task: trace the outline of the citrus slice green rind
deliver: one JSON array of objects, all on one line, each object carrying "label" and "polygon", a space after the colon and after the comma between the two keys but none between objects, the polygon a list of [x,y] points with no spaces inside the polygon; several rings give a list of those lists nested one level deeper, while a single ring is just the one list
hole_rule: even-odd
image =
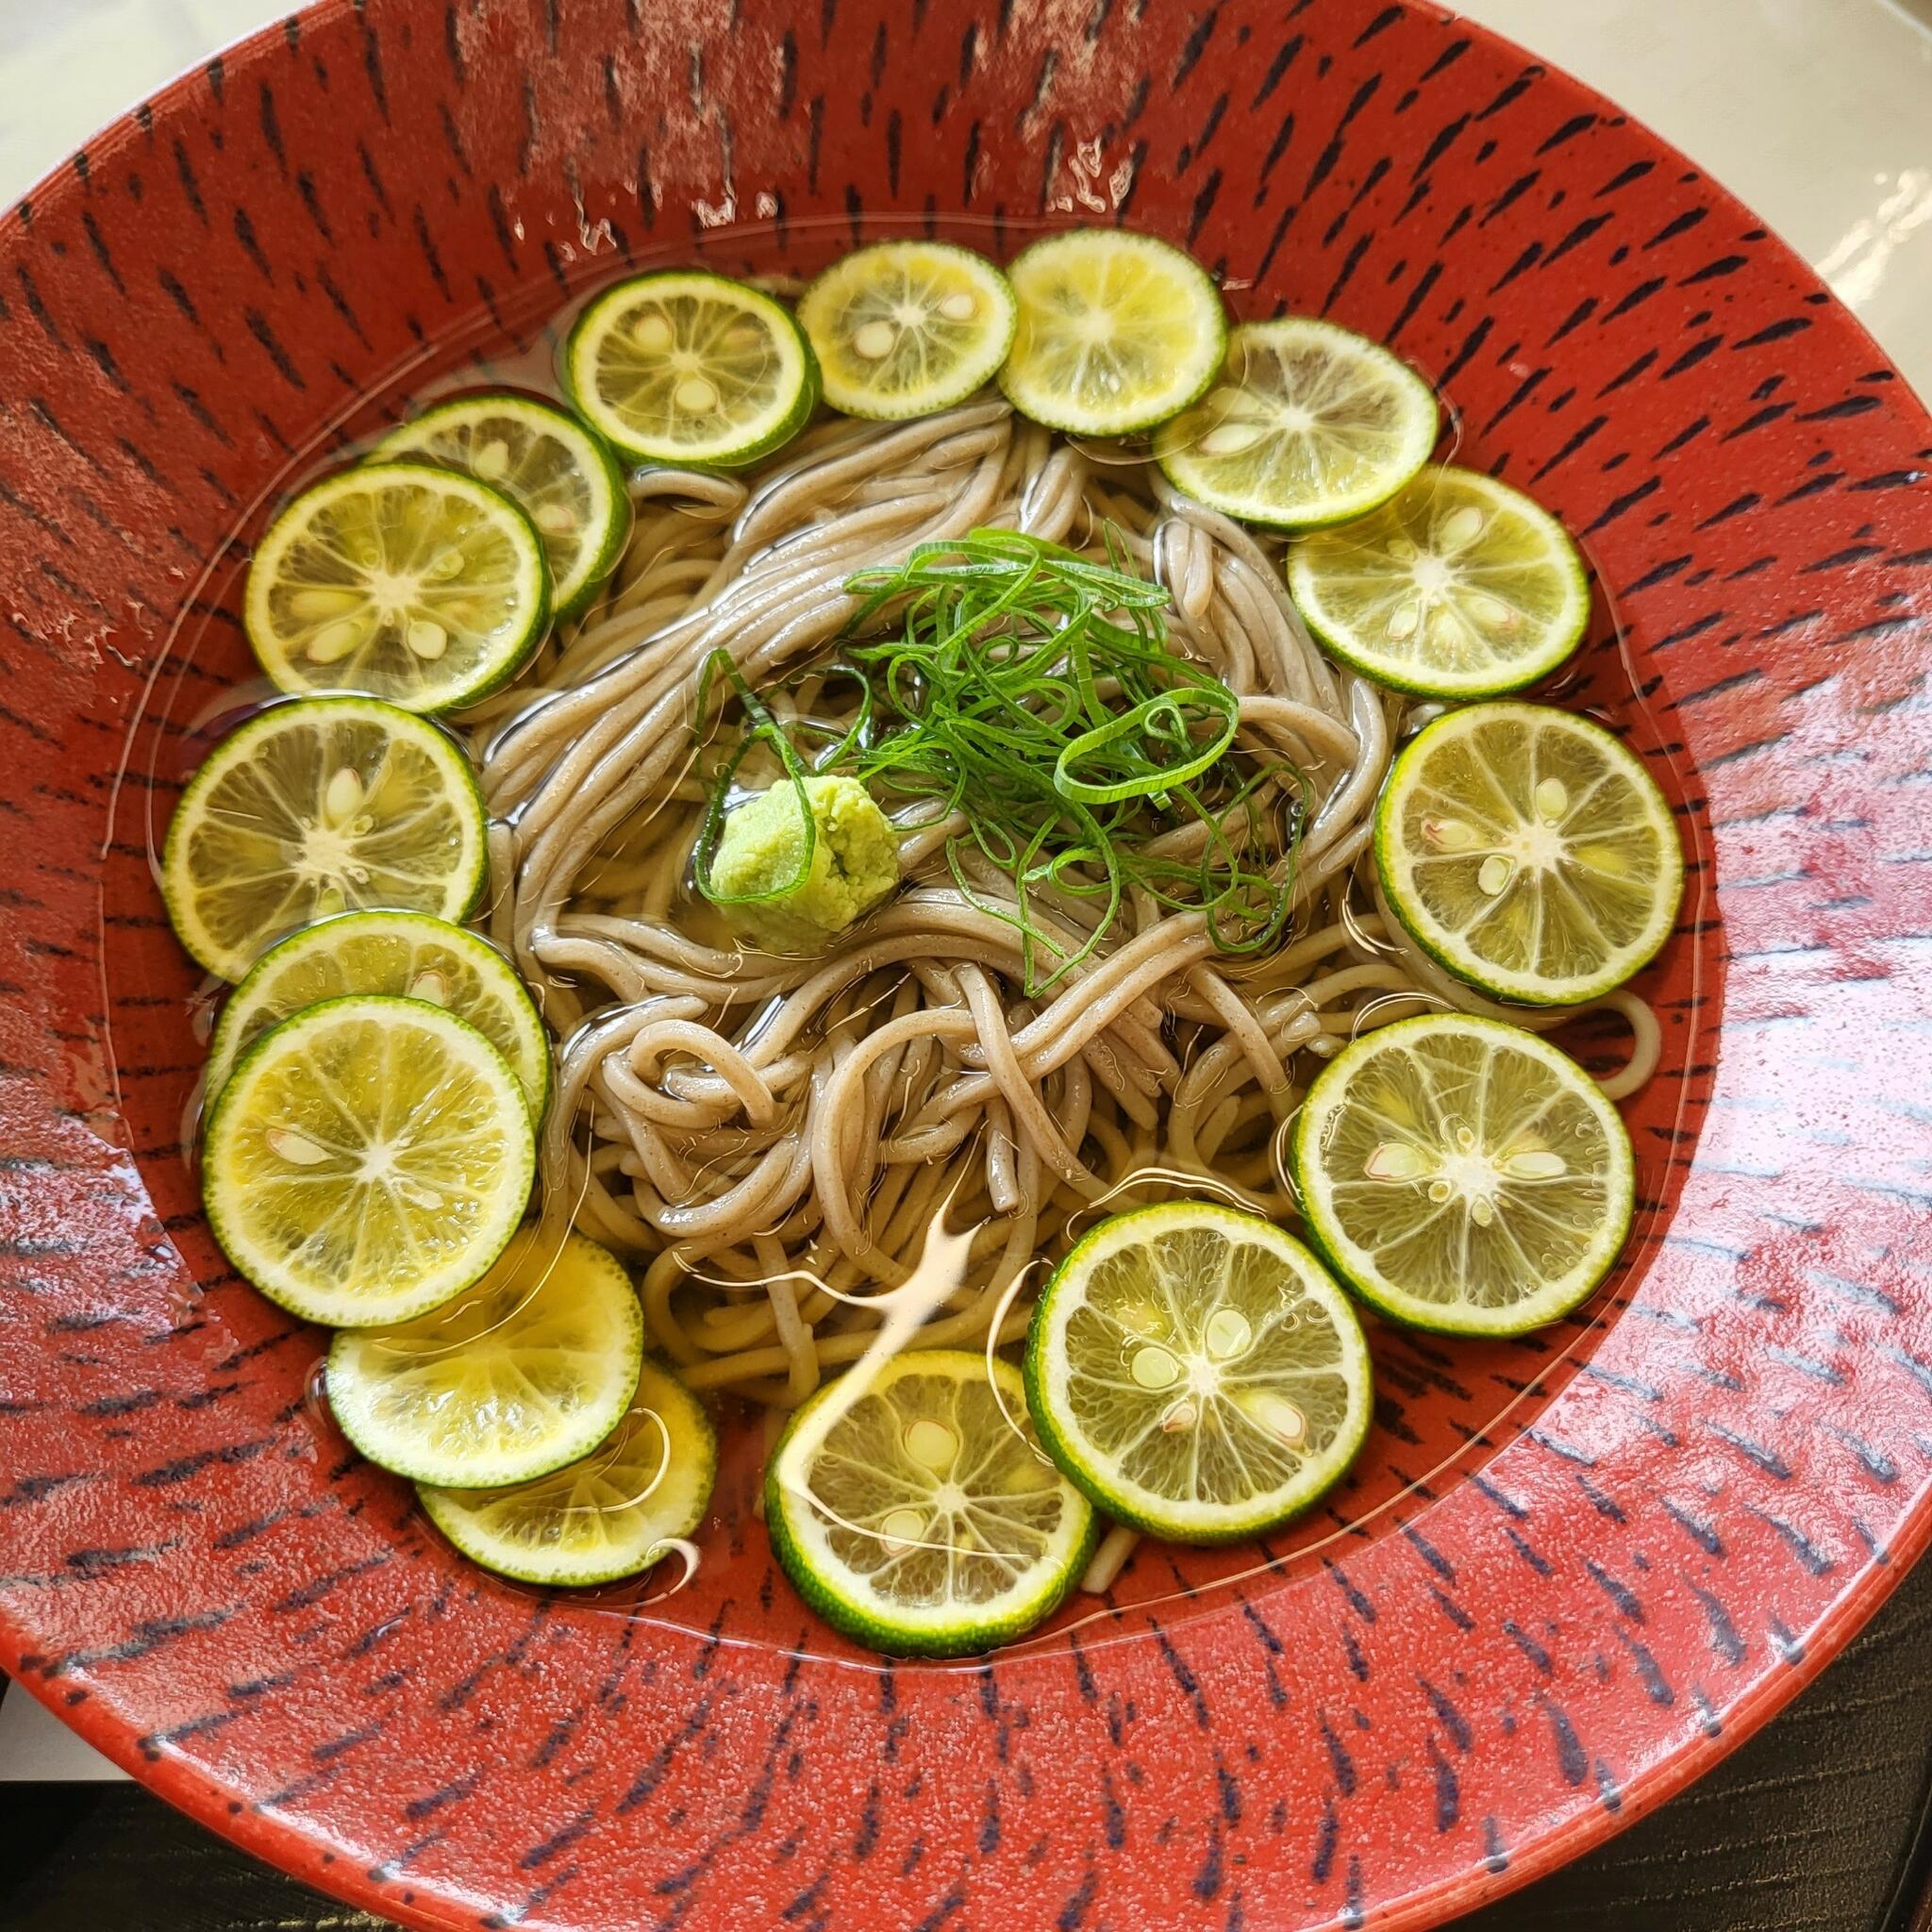
[{"label": "citrus slice green rind", "polygon": [[220,1091],[240,1054],[268,1028],[305,1008],[326,999],[363,993],[423,999],[445,1008],[477,1026],[516,1069],[535,1120],[541,1121],[547,1108],[551,1073],[547,1035],[524,982],[508,960],[482,936],[425,914],[378,910],[337,915],[295,931],[262,956],[225,1003],[209,1043],[206,1092],[210,1098]]},{"label": "citrus slice green rind", "polygon": [[1276,527],[1308,529],[1348,521],[1376,508],[1407,484],[1426,461],[1440,431],[1437,403],[1427,383],[1390,350],[1335,325],[1307,316],[1241,325],[1229,335],[1225,368],[1203,399],[1156,431],[1154,455],[1171,482],[1198,501],[1239,519]]},{"label": "citrus slice green rind", "polygon": [[348,1440],[372,1462],[414,1480],[441,1487],[497,1488],[531,1481],[589,1454],[615,1429],[635,1395],[643,1357],[643,1317],[628,1276],[614,1256],[580,1236],[542,1224],[525,1224],[482,1281],[413,1324],[339,1332],[328,1353],[326,1381],[330,1410]]},{"label": "citrus slice green rind", "polygon": [[991,380],[1006,358],[1014,335],[1018,307],[1007,279],[991,262],[966,249],[936,242],[902,241],[874,244],[841,258],[809,284],[796,311],[816,356],[827,404],[846,414],[876,420],[903,420],[957,406]]},{"label": "citrus slice green rind", "polygon": [[1075,433],[1112,437],[1149,429],[1185,408],[1203,393],[1223,363],[1227,326],[1220,294],[1203,269],[1178,249],[1151,236],[1114,229],[1082,228],[1049,236],[1023,250],[1007,271],[1019,307],[1014,339],[998,382],[1015,409],[1045,426]]},{"label": "citrus slice green rind", "polygon": [[476,1028],[440,1008],[408,998],[351,997],[312,1006],[263,1034],[240,1059],[209,1113],[202,1153],[203,1201],[214,1234],[235,1267],[268,1297],[306,1320],[340,1327],[385,1325],[425,1314],[483,1277],[524,1217],[535,1174],[535,1133],[515,1070]]},{"label": "citrus slice green rind", "polygon": [[859,1642],[891,1654],[949,1657],[979,1654],[1022,1634],[1058,1607],[1076,1583],[1096,1541],[1097,1524],[1086,1498],[1046,1459],[1032,1433],[1019,1369],[995,1357],[991,1383],[983,1356],[930,1349],[888,1357],[855,1390],[845,1377],[826,1385],[801,1407],[769,1459],[765,1515],[774,1551],[796,1590],[827,1622]]},{"label": "citrus slice green rind", "polygon": [[1347,1298],[1307,1247],[1269,1223],[1213,1204],[1191,1201],[1148,1207],[1110,1218],[1087,1234],[1060,1265],[1035,1312],[1025,1357],[1026,1396],[1042,1441],[1062,1471],[1108,1516],[1171,1541],[1218,1544],[1262,1534],[1302,1512],[1341,1479],[1363,1441],[1374,1411],[1371,1365],[1359,1324]]},{"label": "citrus slice green rind", "polygon": [[816,403],[819,386],[815,361],[804,333],[791,313],[763,291],[708,272],[673,270],[635,276],[604,291],[585,308],[563,344],[563,383],[581,416],[623,455],[642,462],[726,467],[747,464],[781,446],[804,425]]},{"label": "citrus slice green rind", "polygon": [[474,770],[457,745],[430,723],[375,700],[342,697],[276,704],[220,741],[184,791],[170,824],[162,858],[162,891],[175,933],[197,962],[223,979],[241,981],[263,950],[299,926],[344,909],[382,907],[460,922],[481,899],[488,877],[485,809]]},{"label": "citrus slice green rind", "polygon": [[1425,466],[1398,492],[1364,517],[1299,537],[1290,546],[1286,575],[1292,599],[1313,634],[1333,655],[1383,686],[1426,698],[1463,701],[1507,694],[1537,681],[1571,656],[1585,634],[1590,609],[1589,579],[1580,555],[1560,524],[1524,494],[1479,472]]},{"label": "citrus slice green rind", "polygon": [[1502,1022],[1446,1012],[1397,1022],[1366,1034],[1341,1052],[1315,1080],[1295,1121],[1291,1156],[1309,1235],[1342,1280],[1384,1314],[1405,1324],[1448,1333],[1497,1337],[1524,1334],[1571,1312],[1597,1288],[1623,1248],[1634,1208],[1634,1164],[1627,1130],[1597,1083],[1548,1041]]},{"label": "citrus slice green rind", "polygon": [[457,708],[481,698],[513,677],[546,633],[551,614],[550,573],[541,537],[522,508],[506,494],[457,471],[425,463],[382,461],[336,472],[300,492],[272,524],[251,559],[244,594],[244,623],[256,657],[274,684],[296,696],[340,691],[368,694],[418,713]]},{"label": "citrus slice green rind", "polygon": [[717,1471],[717,1440],[710,1420],[694,1396],[662,1366],[644,1357],[632,1402],[609,1436],[581,1459],[528,1483],[506,1489],[464,1490],[419,1484],[418,1496],[434,1524],[462,1555],[498,1574],[545,1588],[588,1588],[611,1583],[651,1568],[672,1544],[691,1535],[705,1516]]},{"label": "citrus slice green rind", "polygon": [[631,526],[630,504],[622,473],[603,441],[569,412],[541,399],[510,391],[492,391],[452,398],[437,404],[389,432],[373,452],[375,460],[429,462],[466,474],[510,497],[530,520],[544,548],[551,575],[554,621],[575,617],[592,597],[618,561]]},{"label": "citrus slice green rind", "polygon": [[1685,884],[1682,845],[1670,807],[1639,758],[1600,724],[1558,708],[1502,702],[1452,710],[1429,724],[1398,756],[1374,815],[1374,855],[1384,896],[1409,936],[1445,970],[1497,1000],[1540,1007],[1580,1005],[1614,990],[1656,957],[1674,928]]}]

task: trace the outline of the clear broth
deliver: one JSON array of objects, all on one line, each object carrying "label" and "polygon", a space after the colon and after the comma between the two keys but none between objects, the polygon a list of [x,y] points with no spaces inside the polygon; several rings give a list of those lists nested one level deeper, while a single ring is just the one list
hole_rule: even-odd
[{"label": "clear broth", "polygon": [[[1594,567],[1596,599],[1590,639],[1570,665],[1538,693],[1615,724],[1645,755],[1674,805],[1690,848],[1684,930],[1640,985],[1664,992],[1665,1056],[1657,1076],[1625,1108],[1654,1130],[1640,1137],[1640,1213],[1624,1258],[1605,1288],[1572,1318],[1513,1342],[1453,1344],[1368,1321],[1377,1379],[1378,1424],[1350,1474],[1307,1516],[1266,1541],[1224,1551],[1184,1550],[1144,1541],[1104,1594],[1075,1594],[1057,1615],[1008,1650],[1057,1647],[1075,1629],[1083,1644],[1137,1641],[1155,1611],[1167,1627],[1394,1527],[1528,1426],[1588,1356],[1662,1230],[1662,1164],[1694,1134],[1688,1065],[1714,957],[1700,789],[1638,679],[1624,625]],[[606,235],[558,252],[557,283],[524,289],[475,312],[379,375],[287,458],[192,584],[130,719],[114,784],[101,910],[106,937],[121,926],[164,924],[157,878],[170,800],[220,736],[279,695],[256,673],[238,616],[250,546],[277,503],[322,473],[351,461],[391,425],[433,400],[474,388],[514,387],[559,399],[555,354],[575,310],[595,291],[627,272],[696,260],[729,274],[808,275],[856,242],[911,232],[938,234],[1005,258],[1047,223],[933,216],[753,224],[713,226],[680,245],[617,255]],[[567,1592],[574,1607],[713,1637],[733,1603],[764,1605],[763,1637],[723,1636],[866,1669],[888,1668],[827,1632],[778,1574],[756,1515],[769,1424],[749,1404],[714,1401],[723,1451],[716,1488],[688,1559],[604,1591]],[[167,1101],[156,1102],[153,1083],[118,1100],[158,1218],[202,1278],[220,1281],[225,1266],[198,1219],[199,1063],[221,992],[162,937],[154,947],[103,945],[108,1015],[140,1010],[139,1041],[104,1041],[110,1069],[131,1056],[165,1061]],[[211,1367],[277,1333],[281,1319],[233,1282],[179,1308],[179,1326],[207,1332]],[[311,1438],[296,1453],[327,1467],[342,1457],[318,1374],[308,1374],[297,1414]],[[1592,1020],[1560,1037],[1588,1066],[1614,1067],[1624,1050],[1616,1024]],[[1450,398],[1442,397],[1446,432],[1437,458],[1483,462]],[[414,1507],[396,1523],[399,1542],[435,1537]]]}]

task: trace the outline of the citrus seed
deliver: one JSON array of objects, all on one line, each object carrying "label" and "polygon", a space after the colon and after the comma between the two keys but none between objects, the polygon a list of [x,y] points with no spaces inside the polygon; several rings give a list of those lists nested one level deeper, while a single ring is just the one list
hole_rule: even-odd
[{"label": "citrus seed", "polygon": [[1166,1349],[1151,1344],[1138,1350],[1130,1362],[1129,1372],[1136,1384],[1144,1389],[1157,1390],[1171,1386],[1179,1378],[1180,1369],[1176,1358]]},{"label": "citrus seed", "polygon": [[904,1441],[908,1455],[921,1466],[935,1472],[949,1469],[958,1455],[958,1441],[955,1432],[944,1424],[929,1418],[921,1418],[912,1422],[905,1431]]}]

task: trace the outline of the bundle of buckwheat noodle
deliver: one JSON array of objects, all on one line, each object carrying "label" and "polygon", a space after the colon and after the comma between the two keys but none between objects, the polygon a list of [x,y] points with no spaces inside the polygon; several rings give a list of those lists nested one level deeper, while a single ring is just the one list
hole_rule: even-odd
[{"label": "bundle of buckwheat noodle", "polygon": [[[915,1338],[920,1345],[980,1347],[1024,1335],[1034,1275],[1095,1212],[1133,1204],[1133,1177],[1158,1171],[1169,1188],[1220,1189],[1274,1219],[1295,1221],[1280,1131],[1324,1061],[1360,1030],[1436,1005],[1499,1013],[1418,955],[1376,900],[1368,847],[1373,803],[1409,708],[1319,654],[1286,597],[1278,545],[1177,494],[1137,451],[1052,436],[991,396],[902,425],[824,421],[762,466],[729,477],[665,468],[633,481],[638,527],[601,603],[550,644],[525,680],[467,718],[492,816],[493,924],[564,1044],[544,1150],[545,1182],[591,1236],[640,1257],[650,1332],[694,1389],[728,1389],[782,1410],[863,1353],[881,1318],[877,1298],[908,1280],[935,1215],[973,1233],[966,1267]],[[916,809],[900,814],[902,890],[818,956],[778,958],[737,945],[691,888],[691,853],[706,810],[693,728],[701,667],[722,646],[783,721],[828,705],[833,685],[819,675],[858,606],[841,587],[854,573],[987,525],[1017,528],[1106,559],[1108,529],[1132,568],[1169,589],[1171,646],[1210,667],[1240,697],[1240,748],[1296,767],[1307,791],[1297,839],[1269,856],[1294,906],[1279,945],[1251,957],[1219,952],[1202,916],[1133,891],[1091,957],[1029,998],[1015,925],[986,908],[1009,884],[991,873],[964,892],[943,855],[959,825]],[[1658,1029],[1645,1003],[1620,991],[1605,999],[1636,1036],[1630,1062],[1604,1083],[1614,1097],[1635,1091],[1656,1066]],[[1045,894],[1032,910],[1076,952],[1093,927],[1091,897]],[[1505,1015],[1541,1028],[1568,1014]]]}]

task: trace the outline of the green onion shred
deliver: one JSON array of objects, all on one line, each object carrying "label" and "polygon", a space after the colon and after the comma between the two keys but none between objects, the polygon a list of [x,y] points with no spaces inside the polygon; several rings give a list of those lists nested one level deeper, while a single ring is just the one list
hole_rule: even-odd
[{"label": "green onion shred", "polygon": [[[860,688],[855,715],[838,733],[798,720],[791,731],[824,741],[808,761],[722,649],[708,658],[700,683],[697,731],[705,736],[713,685],[724,680],[741,707],[746,727],[714,779],[695,855],[696,880],[710,897],[709,869],[741,761],[763,744],[797,791],[805,831],[797,874],[758,897],[781,898],[808,876],[815,833],[804,778],[838,769],[858,775],[888,810],[924,802],[966,823],[946,851],[960,893],[1019,933],[1026,994],[1041,993],[1093,955],[1110,935],[1133,891],[1170,909],[1201,911],[1217,949],[1235,956],[1265,950],[1279,938],[1288,918],[1306,783],[1292,765],[1233,756],[1240,700],[1224,682],[1168,644],[1166,588],[1135,575],[1112,541],[1107,564],[1017,531],[982,528],[961,539],[919,545],[899,563],[858,573],[844,587],[858,602],[840,666]],[[1074,949],[1041,918],[1043,891],[1091,903],[1093,924]],[[1149,851],[1151,842],[1193,822],[1206,829],[1198,855],[1179,861]],[[1009,881],[1010,901],[988,893],[968,859]]]}]

